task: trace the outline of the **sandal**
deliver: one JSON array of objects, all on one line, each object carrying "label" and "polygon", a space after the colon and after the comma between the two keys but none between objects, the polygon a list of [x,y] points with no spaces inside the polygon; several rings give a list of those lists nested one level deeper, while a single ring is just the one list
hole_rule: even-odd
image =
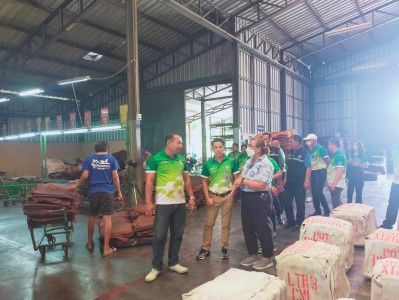
[{"label": "sandal", "polygon": [[94,249],[94,244],[92,241],[92,247],[89,247],[87,242],[86,244],[86,249],[90,252],[92,252]]},{"label": "sandal", "polygon": [[107,253],[103,253],[103,255],[101,256],[105,257],[109,256],[115,253],[117,250],[116,248],[112,248],[112,251],[111,251]]}]

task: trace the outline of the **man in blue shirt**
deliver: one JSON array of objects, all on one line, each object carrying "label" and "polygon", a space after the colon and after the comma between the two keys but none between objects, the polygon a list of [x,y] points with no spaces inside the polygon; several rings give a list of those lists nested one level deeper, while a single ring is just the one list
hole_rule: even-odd
[{"label": "man in blue shirt", "polygon": [[83,165],[83,172],[78,183],[68,187],[71,188],[75,188],[83,184],[88,183],[88,196],[90,204],[88,230],[88,241],[86,245],[87,250],[92,251],[94,246],[92,239],[97,215],[100,214],[103,216],[104,224],[104,249],[103,256],[108,256],[114,253],[116,249],[109,246],[111,231],[111,219],[114,208],[114,191],[113,184],[115,185],[119,200],[122,200],[119,179],[117,171],[120,167],[116,159],[108,153],[109,147],[108,143],[104,141],[96,143],[95,148],[95,153],[85,159]]}]

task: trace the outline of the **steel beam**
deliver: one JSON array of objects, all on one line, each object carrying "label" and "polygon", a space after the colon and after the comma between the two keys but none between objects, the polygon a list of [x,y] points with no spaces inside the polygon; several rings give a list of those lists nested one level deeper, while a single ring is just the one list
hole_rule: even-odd
[{"label": "steel beam", "polygon": [[398,0],[392,0],[388,2],[373,8],[359,15],[342,22],[315,34],[311,35],[311,36],[283,48],[281,51],[286,51],[293,47],[297,46],[302,43],[313,39],[318,36],[323,35],[327,32],[345,25],[354,21],[364,16],[366,16],[372,13],[390,5],[394,4],[398,2]]}]

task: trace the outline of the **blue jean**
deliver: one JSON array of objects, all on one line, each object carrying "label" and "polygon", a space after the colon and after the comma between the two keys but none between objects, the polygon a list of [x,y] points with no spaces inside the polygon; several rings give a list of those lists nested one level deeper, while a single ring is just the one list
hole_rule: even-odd
[{"label": "blue jean", "polygon": [[156,205],[156,213],[154,223],[154,231],[155,229],[154,238],[152,243],[153,253],[153,259],[152,264],[154,269],[161,271],[163,267],[163,259],[168,230],[170,227],[170,236],[168,256],[168,266],[173,266],[179,263],[179,259],[178,255],[185,227],[186,211],[186,203],[181,204],[163,205]]},{"label": "blue jean", "polygon": [[389,229],[392,229],[394,224],[395,224],[397,218],[399,207],[399,184],[397,184],[393,183],[391,187],[390,193],[389,202],[386,213],[386,217],[381,227]]}]

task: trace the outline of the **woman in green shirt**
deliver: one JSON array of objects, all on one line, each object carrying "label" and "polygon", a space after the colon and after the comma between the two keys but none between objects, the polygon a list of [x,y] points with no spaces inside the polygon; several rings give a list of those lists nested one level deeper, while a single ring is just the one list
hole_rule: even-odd
[{"label": "woman in green shirt", "polygon": [[356,203],[362,203],[362,192],[364,185],[364,173],[363,168],[368,168],[368,159],[362,142],[358,140],[352,144],[351,151],[348,156],[347,165],[347,172],[348,184],[347,195],[348,203],[351,203],[354,191],[356,189]]}]

